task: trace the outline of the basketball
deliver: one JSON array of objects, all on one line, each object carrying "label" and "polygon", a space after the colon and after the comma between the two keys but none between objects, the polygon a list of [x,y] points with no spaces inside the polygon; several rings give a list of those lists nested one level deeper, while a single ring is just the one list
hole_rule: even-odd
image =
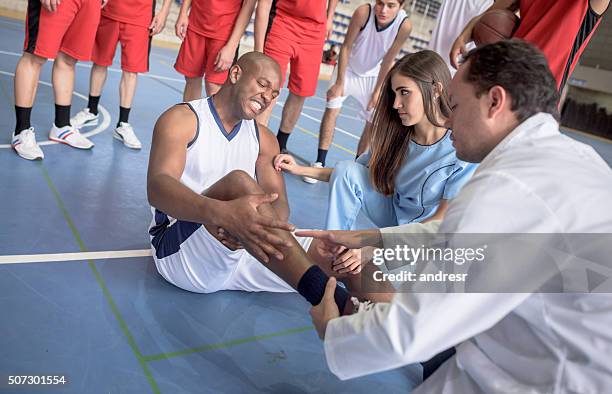
[{"label": "basketball", "polygon": [[472,37],[477,46],[489,44],[505,39],[511,38],[519,24],[520,20],[512,11],[504,9],[495,9],[484,13],[473,29]]}]

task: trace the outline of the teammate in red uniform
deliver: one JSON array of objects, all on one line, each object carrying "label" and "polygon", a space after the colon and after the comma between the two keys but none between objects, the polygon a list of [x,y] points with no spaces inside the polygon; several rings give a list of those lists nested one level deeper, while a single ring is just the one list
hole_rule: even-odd
[{"label": "teammate in red uniform", "polygon": [[[290,93],[284,105],[281,123],[277,136],[281,150],[286,150],[287,140],[299,117],[306,97],[314,95],[316,89],[325,38],[329,38],[333,25],[333,16],[338,0],[259,0],[256,13],[255,24],[255,50],[263,52],[277,61],[281,67],[283,85],[285,80],[288,63],[291,67],[288,86]],[[274,105],[272,105],[257,119],[260,123],[267,125]]]},{"label": "teammate in red uniform", "polygon": [[[562,91],[567,81],[594,32],[598,26],[602,16],[609,6],[610,0],[498,0],[488,9],[519,9],[521,19],[520,26],[514,34],[513,38],[521,38],[535,45],[544,52],[557,83],[558,90]],[[465,44],[471,40],[472,30],[480,15],[471,20],[453,44],[450,55],[451,64],[457,68],[457,58]]]},{"label": "teammate in red uniform", "polygon": [[80,134],[79,130],[70,124],[70,110],[74,81],[74,68],[77,61],[88,61],[91,57],[93,45],[102,7],[106,6],[107,0],[65,0],[61,1],[57,0],[28,0],[28,9],[26,19],[26,31],[24,43],[24,52],[17,65],[14,80],[16,124],[12,137],[12,147],[22,157],[30,160],[41,159],[45,156],[36,141],[34,129],[31,125],[30,117],[37,89],[41,68],[49,58],[54,59],[52,77],[55,102],[55,120],[49,134],[49,139],[67,144],[77,148],[86,149],[93,147],[93,143]]},{"label": "teammate in red uniform", "polygon": [[75,127],[80,127],[88,125],[97,125],[99,120],[98,105],[107,75],[107,67],[112,64],[118,41],[121,43],[121,62],[122,76],[119,88],[120,98],[119,119],[113,133],[113,137],[123,142],[125,146],[134,149],[141,149],[141,144],[129,122],[129,115],[136,88],[138,73],[149,72],[149,56],[152,37],[163,30],[172,0],[164,0],[160,12],[156,15],[153,0],[113,0],[103,10],[96,36],[92,59],[94,64],[91,71],[88,106],[71,118],[71,124]]},{"label": "teammate in red uniform", "polygon": [[185,76],[186,84],[183,95],[184,102],[202,98],[202,79],[204,75],[206,94],[210,96],[217,92],[225,81],[230,67],[237,53],[240,40],[248,24],[255,6],[256,0],[184,0],[175,26],[176,34],[183,41],[174,67],[180,73]]}]

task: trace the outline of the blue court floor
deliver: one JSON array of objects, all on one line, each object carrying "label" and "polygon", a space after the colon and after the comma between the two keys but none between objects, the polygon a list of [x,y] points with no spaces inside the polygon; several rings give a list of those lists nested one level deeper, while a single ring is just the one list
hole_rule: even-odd
[{"label": "blue court floor", "polygon": [[[120,77],[118,57],[110,71],[101,102],[102,123],[98,127],[86,129],[96,146],[92,151],[81,151],[58,144],[43,145],[45,160],[31,163],[18,157],[9,147],[13,123],[13,73],[21,52],[24,31],[23,22],[0,17],[0,218],[0,393],[58,392],[75,393],[253,393],[336,393],[409,392],[422,370],[415,365],[342,383],[328,371],[320,340],[311,326],[308,304],[297,294],[223,292],[207,295],[192,294],[175,288],[159,278],[150,255],[147,229],[152,215],[146,198],[146,171],[152,128],[159,114],[182,99],[183,80],[172,67],[177,51],[153,47],[151,55],[151,73],[140,78],[130,120],[143,144],[142,151],[129,150],[111,136],[118,114],[118,85]],[[322,228],[327,207],[327,184],[308,185],[296,177],[286,176],[292,223],[301,228]],[[288,144],[289,150],[304,161],[312,161],[316,155],[319,120],[323,114],[327,81],[320,81],[316,96],[307,100],[302,116]],[[334,145],[328,156],[328,165],[353,158],[363,123],[356,118],[356,104],[349,100],[339,119]],[[53,118],[53,95],[51,87],[51,62],[43,68],[32,118],[39,142],[45,141]],[[7,387],[7,375],[39,375],[66,375],[68,383],[61,387]],[[86,105],[90,64],[77,65],[73,114]],[[570,135],[593,145],[612,164],[612,145],[577,134]],[[285,92],[274,111],[270,129],[277,130]]]}]

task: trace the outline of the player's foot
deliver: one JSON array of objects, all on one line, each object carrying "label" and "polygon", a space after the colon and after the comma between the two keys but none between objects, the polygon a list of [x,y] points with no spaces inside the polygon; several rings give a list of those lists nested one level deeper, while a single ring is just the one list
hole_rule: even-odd
[{"label": "player's foot", "polygon": [[59,128],[54,124],[49,134],[49,139],[53,141],[63,143],[79,149],[91,149],[94,145],[91,141],[80,133],[79,129],[75,127],[70,125]]},{"label": "player's foot", "polygon": [[45,157],[43,153],[36,141],[33,127],[23,130],[16,136],[13,132],[12,138],[11,145],[18,155],[25,159],[30,160],[41,160]]},{"label": "player's foot", "polygon": [[124,122],[120,122],[118,127],[113,131],[113,137],[123,142],[126,147],[133,149],[141,149],[141,143],[135,134],[132,126],[128,123]]},{"label": "player's foot", "polygon": [[[318,180],[310,177],[304,176],[302,178],[304,182],[311,184],[314,184],[318,182]],[[315,162],[311,164],[311,167],[316,168],[323,168],[323,166],[321,162]]]},{"label": "player's foot", "polygon": [[89,108],[84,108],[74,116],[70,120],[70,122],[74,127],[79,128],[85,126],[93,126],[98,125],[99,121],[99,114],[94,114],[90,112]]}]

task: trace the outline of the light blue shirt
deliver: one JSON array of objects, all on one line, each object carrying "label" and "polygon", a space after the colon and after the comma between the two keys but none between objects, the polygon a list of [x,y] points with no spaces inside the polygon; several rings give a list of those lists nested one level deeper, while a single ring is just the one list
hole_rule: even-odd
[{"label": "light blue shirt", "polygon": [[[458,160],[450,137],[451,133],[449,129],[442,139],[431,145],[421,145],[411,140],[409,146],[406,158],[395,180],[395,189],[393,197],[393,204],[398,224],[404,224],[416,221],[419,222],[433,215],[436,211],[442,199],[448,200],[454,198],[459,192],[461,188],[471,177],[478,165]],[[370,159],[370,151],[357,158],[357,162],[366,166]]]}]

